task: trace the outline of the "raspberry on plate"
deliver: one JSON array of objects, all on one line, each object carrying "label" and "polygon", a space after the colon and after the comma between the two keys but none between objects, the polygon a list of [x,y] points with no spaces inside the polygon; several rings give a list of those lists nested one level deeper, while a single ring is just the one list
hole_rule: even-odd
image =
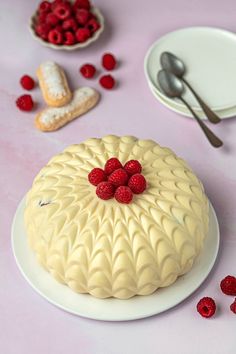
[{"label": "raspberry on plate", "polygon": [[65,20],[69,18],[71,14],[71,7],[69,2],[59,2],[55,7],[53,10],[53,13],[61,20]]},{"label": "raspberry on plate", "polygon": [[108,178],[108,181],[114,185],[115,187],[122,186],[126,185],[128,181],[128,175],[126,171],[122,168],[118,168],[120,169],[116,169]]},{"label": "raspberry on plate", "polygon": [[106,200],[113,198],[115,190],[114,186],[110,183],[105,181],[103,182],[102,182],[97,185],[96,192],[97,196],[101,199]]},{"label": "raspberry on plate", "polygon": [[132,191],[131,191],[129,187],[125,186],[119,186],[116,190],[114,195],[116,200],[120,203],[128,204],[132,201],[133,197]]},{"label": "raspberry on plate", "polygon": [[70,18],[68,19],[64,21],[63,20],[62,26],[63,30],[73,30],[75,33],[76,31],[78,27],[78,26],[74,18]]},{"label": "raspberry on plate", "polygon": [[79,9],[78,11],[77,9],[76,16],[75,14],[77,22],[81,25],[84,26],[87,22],[89,18],[90,13],[89,12],[88,10],[84,9]]},{"label": "raspberry on plate", "polygon": [[67,31],[65,32],[64,33],[64,40],[63,44],[66,45],[71,45],[75,44],[76,40],[74,34],[72,32],[68,31]]},{"label": "raspberry on plate", "polygon": [[89,182],[95,186],[96,186],[100,183],[107,180],[107,177],[104,171],[100,168],[95,168],[88,174],[88,178]]},{"label": "raspberry on plate", "polygon": [[123,167],[121,163],[116,157],[111,157],[113,158],[108,159],[104,167],[104,172],[105,170],[106,175],[109,175],[116,170]]},{"label": "raspberry on plate", "polygon": [[76,9],[83,9],[90,10],[90,4],[89,0],[76,0],[73,6],[75,10]]},{"label": "raspberry on plate", "polygon": [[236,278],[233,276],[228,275],[221,281],[220,286],[221,289],[223,293],[227,295],[231,295],[236,296]]},{"label": "raspberry on plate", "polygon": [[207,318],[212,317],[215,313],[216,309],[216,305],[214,300],[212,298],[208,297],[204,297],[198,302],[197,306],[197,310],[201,316]]},{"label": "raspberry on plate", "polygon": [[116,60],[113,54],[109,53],[105,53],[102,58],[102,66],[107,70],[113,70],[116,66]]},{"label": "raspberry on plate", "polygon": [[20,82],[21,86],[25,89],[28,90],[32,90],[34,88],[35,84],[34,80],[28,75],[25,75],[21,77]]},{"label": "raspberry on plate", "polygon": [[80,71],[82,75],[86,78],[93,78],[96,72],[96,69],[94,65],[88,63],[81,66]]},{"label": "raspberry on plate", "polygon": [[87,22],[86,26],[92,33],[96,32],[100,27],[100,23],[94,18],[92,18]]},{"label": "raspberry on plate", "polygon": [[89,30],[90,29],[84,28],[79,28],[76,32],[76,37],[78,42],[85,42],[91,35],[91,34]]},{"label": "raspberry on plate", "polygon": [[138,162],[140,161],[135,160],[131,160],[125,163],[124,168],[129,175],[133,175],[139,173],[141,173],[142,169],[142,167],[140,163]]},{"label": "raspberry on plate", "polygon": [[31,95],[27,94],[24,94],[17,98],[16,103],[17,106],[20,110],[25,111],[31,111],[33,109],[34,103],[32,99]]},{"label": "raspberry on plate", "polygon": [[39,11],[40,13],[44,12],[48,12],[47,13],[51,11],[51,3],[48,1],[42,1],[39,5]]},{"label": "raspberry on plate", "polygon": [[59,22],[60,21],[58,17],[53,13],[48,13],[45,19],[45,22],[50,25],[52,26],[56,26]]},{"label": "raspberry on plate", "polygon": [[129,180],[128,185],[129,186],[133,193],[137,194],[141,194],[146,188],[146,180],[144,176],[140,174],[135,174],[131,176]]},{"label": "raspberry on plate", "polygon": [[62,44],[63,42],[63,35],[61,31],[60,31],[56,28],[54,29],[53,29],[49,32],[48,37],[49,42],[53,44]]},{"label": "raspberry on plate", "polygon": [[106,89],[112,89],[114,87],[115,83],[115,82],[114,78],[110,75],[104,75],[100,78],[99,82],[102,87]]},{"label": "raspberry on plate", "polygon": [[234,301],[230,306],[230,310],[234,313],[236,314],[236,297]]},{"label": "raspberry on plate", "polygon": [[36,25],[35,30],[39,37],[40,36],[42,39],[47,40],[48,40],[48,34],[51,28],[50,25],[49,25],[45,23],[41,23]]}]

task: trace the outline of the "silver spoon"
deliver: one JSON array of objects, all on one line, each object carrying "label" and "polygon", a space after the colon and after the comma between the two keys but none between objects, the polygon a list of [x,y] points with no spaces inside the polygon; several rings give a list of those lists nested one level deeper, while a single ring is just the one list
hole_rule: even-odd
[{"label": "silver spoon", "polygon": [[166,70],[173,73],[174,74],[182,80],[190,90],[197,100],[202,109],[210,122],[215,124],[220,122],[221,120],[218,115],[215,114],[210,108],[199,96],[192,87],[186,80],[183,76],[184,76],[186,70],[183,61],[171,53],[169,52],[163,52],[161,55],[160,60],[162,67]]},{"label": "silver spoon", "polygon": [[184,103],[198,123],[209,141],[214,147],[219,147],[223,145],[223,142],[209,129],[193,110],[189,104],[188,104],[182,96],[184,91],[184,86],[182,81],[176,76],[172,73],[169,72],[165,70],[162,70],[158,72],[158,76],[157,78],[160,86],[163,91],[168,97],[173,98],[178,98]]}]

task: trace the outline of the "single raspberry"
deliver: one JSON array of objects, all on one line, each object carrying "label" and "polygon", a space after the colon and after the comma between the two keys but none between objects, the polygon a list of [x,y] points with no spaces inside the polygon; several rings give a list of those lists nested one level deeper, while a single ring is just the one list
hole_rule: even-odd
[{"label": "single raspberry", "polygon": [[34,88],[35,84],[34,80],[28,75],[25,75],[21,77],[20,82],[21,86],[25,89],[28,90],[32,90]]},{"label": "single raspberry", "polygon": [[69,3],[67,2],[61,2],[57,4],[53,10],[53,13],[61,20],[65,20],[69,18],[71,14],[71,7]]},{"label": "single raspberry", "polygon": [[128,175],[126,171],[122,168],[120,168],[111,173],[109,177],[108,176],[108,181],[113,184],[113,185],[117,187],[119,186],[123,186],[127,184],[128,180]]},{"label": "single raspberry", "polygon": [[73,33],[69,31],[65,31],[67,32],[64,32],[64,40],[63,44],[66,45],[72,45],[76,43],[76,41],[75,37]]},{"label": "single raspberry", "polygon": [[204,297],[198,302],[197,306],[197,310],[201,316],[207,318],[212,317],[215,313],[216,309],[216,305],[214,300],[212,298],[208,297]]},{"label": "single raspberry", "polygon": [[37,22],[36,20],[37,24],[40,24],[45,23],[46,19],[46,18],[48,14],[47,12],[42,12],[41,14],[40,12],[37,18]]},{"label": "single raspberry", "polygon": [[62,25],[63,30],[73,30],[75,33],[78,27],[75,19],[71,18],[70,18],[66,20],[65,20]]},{"label": "single raspberry", "polygon": [[59,22],[59,18],[53,13],[48,13],[46,17],[45,22],[53,27],[57,25]]},{"label": "single raspberry", "polygon": [[114,87],[115,83],[115,82],[114,78],[110,75],[105,75],[100,78],[99,82],[102,87],[106,89],[112,89]]},{"label": "single raspberry", "polygon": [[42,38],[42,39],[47,40],[48,40],[48,34],[51,28],[50,25],[46,24],[47,23],[44,23],[36,25],[35,30],[36,34]]},{"label": "single raspberry", "polygon": [[86,27],[87,28],[91,31],[91,33],[97,32],[96,31],[101,27],[99,22],[94,18],[92,18],[87,22]]},{"label": "single raspberry", "polygon": [[125,163],[124,168],[126,171],[130,176],[138,173],[141,173],[142,169],[142,167],[140,163],[138,162],[140,161],[135,160],[131,160]]},{"label": "single raspberry", "polygon": [[76,37],[79,43],[80,41],[81,43],[86,41],[91,35],[90,31],[86,28],[79,28],[76,32]]},{"label": "single raspberry", "polygon": [[60,4],[64,2],[64,0],[54,0],[51,4],[51,10],[54,11],[54,10],[58,4]]},{"label": "single raspberry", "polygon": [[53,29],[49,32],[48,37],[49,42],[54,44],[58,45],[63,43],[63,36],[62,32],[55,28],[56,29]]},{"label": "single raspberry", "polygon": [[113,198],[115,190],[114,186],[110,183],[105,181],[98,184],[96,189],[96,193],[98,197],[104,200],[107,200]]},{"label": "single raspberry", "polygon": [[104,167],[104,172],[105,170],[106,175],[109,175],[116,170],[123,167],[121,163],[117,158],[113,157],[109,159],[108,159]]},{"label": "single raspberry", "polygon": [[78,11],[77,9],[76,15],[76,19],[79,24],[83,26],[87,23],[90,14],[88,10],[84,9],[79,9]]},{"label": "single raspberry", "polygon": [[88,174],[88,178],[89,182],[95,186],[96,186],[100,183],[107,180],[107,177],[104,171],[100,168],[95,168]]},{"label": "single raspberry", "polygon": [[32,99],[31,95],[26,94],[17,98],[16,103],[17,106],[20,110],[25,111],[31,111],[33,109],[34,103]]},{"label": "single raspberry", "polygon": [[96,69],[94,65],[87,63],[88,64],[84,64],[80,69],[81,74],[86,78],[93,78],[96,72]]},{"label": "single raspberry", "polygon": [[144,176],[140,174],[135,174],[131,176],[129,180],[128,185],[129,186],[133,193],[137,194],[141,194],[146,188],[146,180]]},{"label": "single raspberry", "polygon": [[113,70],[116,66],[116,59],[113,54],[109,53],[105,53],[102,58],[102,63],[103,67],[107,70]]},{"label": "single raspberry", "polygon": [[132,201],[133,197],[133,196],[132,192],[130,188],[126,186],[119,186],[116,190],[114,195],[116,200],[120,203],[128,204]]},{"label": "single raspberry", "polygon": [[51,11],[51,3],[47,1],[42,1],[39,5],[39,12],[42,13],[40,12],[45,12],[47,13]]},{"label": "single raspberry", "polygon": [[221,281],[220,286],[223,293],[227,295],[231,295],[236,296],[236,278],[233,276],[228,275]]},{"label": "single raspberry", "polygon": [[236,314],[236,297],[234,301],[230,306],[230,310],[234,313]]},{"label": "single raspberry", "polygon": [[90,10],[90,4],[89,0],[76,0],[73,6],[75,10],[76,9],[83,9]]}]

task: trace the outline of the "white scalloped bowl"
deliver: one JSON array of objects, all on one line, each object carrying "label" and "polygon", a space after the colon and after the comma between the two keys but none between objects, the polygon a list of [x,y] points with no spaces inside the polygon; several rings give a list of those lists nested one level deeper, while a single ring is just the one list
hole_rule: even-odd
[{"label": "white scalloped bowl", "polygon": [[66,45],[56,45],[49,42],[45,41],[38,36],[34,30],[36,17],[37,16],[37,12],[36,11],[30,19],[29,28],[32,37],[42,45],[49,48],[57,50],[64,50],[71,51],[84,48],[88,46],[94,42],[99,38],[101,34],[104,30],[104,18],[99,9],[95,7],[91,7],[91,12],[97,17],[98,21],[100,24],[100,28],[94,33],[92,37],[91,37],[86,41],[82,43],[77,43],[73,45],[68,46]]}]

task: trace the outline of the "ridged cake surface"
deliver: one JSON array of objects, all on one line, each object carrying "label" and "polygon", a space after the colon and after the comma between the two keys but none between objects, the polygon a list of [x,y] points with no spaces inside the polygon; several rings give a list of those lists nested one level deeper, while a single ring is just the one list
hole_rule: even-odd
[{"label": "ridged cake surface", "polygon": [[[159,288],[169,286],[181,275],[189,271],[202,248],[208,231],[208,201],[201,183],[186,163],[167,148],[160,147],[156,142],[149,140],[142,140],[129,136],[120,137],[114,136],[106,136],[101,139],[88,139],[84,143],[69,146],[60,154],[52,158],[36,177],[27,196],[25,214],[25,222],[29,243],[42,266],[47,270],[60,282],[66,284],[78,293],[88,293],[98,298],[114,297],[126,299],[136,295],[149,295]],[[132,159],[138,160],[143,167],[142,172],[147,182],[147,189],[141,194],[135,196],[130,204],[120,204],[115,199],[101,200],[96,195],[96,188],[88,182],[88,174],[95,167],[103,167],[107,160],[115,155],[123,164]]]}]

